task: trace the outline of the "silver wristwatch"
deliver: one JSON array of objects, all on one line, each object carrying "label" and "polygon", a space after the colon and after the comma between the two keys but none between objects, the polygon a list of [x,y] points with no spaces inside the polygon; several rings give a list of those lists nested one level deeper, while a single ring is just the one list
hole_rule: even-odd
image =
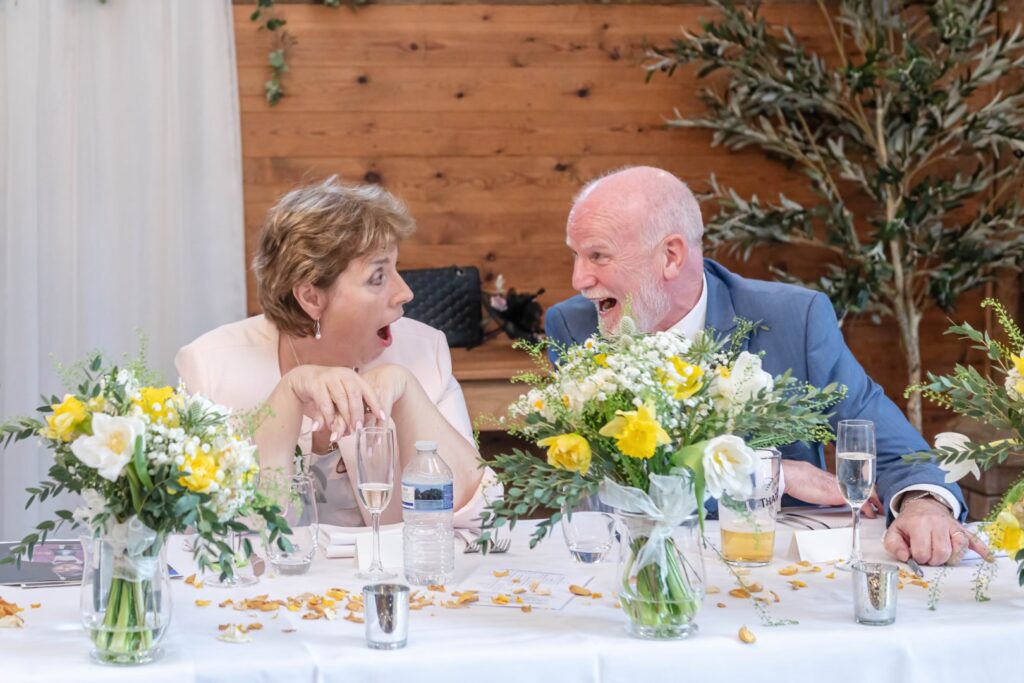
[{"label": "silver wristwatch", "polygon": [[907,503],[916,500],[924,498],[930,498],[942,504],[948,510],[952,513],[952,508],[946,500],[933,492],[921,490],[911,491],[903,495],[900,501],[900,511],[902,511]]}]

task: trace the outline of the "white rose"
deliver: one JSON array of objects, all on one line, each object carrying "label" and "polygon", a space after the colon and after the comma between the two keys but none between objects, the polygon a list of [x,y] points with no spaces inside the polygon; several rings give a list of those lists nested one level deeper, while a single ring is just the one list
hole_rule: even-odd
[{"label": "white rose", "polygon": [[715,380],[715,392],[726,406],[733,406],[748,402],[762,390],[770,392],[775,385],[771,374],[763,370],[760,356],[745,351],[740,354],[727,374],[719,374]]},{"label": "white rose", "polygon": [[136,437],[144,435],[146,426],[141,419],[129,417],[113,417],[100,413],[94,413],[92,423],[93,435],[79,438],[71,444],[71,450],[82,463],[97,470],[100,476],[111,481],[116,481],[124,467],[132,458]]},{"label": "white rose", "polygon": [[732,435],[723,435],[710,440],[705,447],[703,455],[703,463],[706,489],[713,498],[721,498],[724,494],[736,499],[745,498],[751,495],[753,488],[752,475],[757,467],[758,459],[755,453],[742,438]]},{"label": "white rose", "polygon": [[[969,474],[973,474],[976,478],[980,478],[980,470],[977,462],[972,459],[967,459],[958,463],[940,463],[939,467],[946,472],[945,483],[953,483]],[[944,432],[936,435],[935,442],[935,448],[961,452],[965,451],[970,440],[966,435],[954,432]]]}]

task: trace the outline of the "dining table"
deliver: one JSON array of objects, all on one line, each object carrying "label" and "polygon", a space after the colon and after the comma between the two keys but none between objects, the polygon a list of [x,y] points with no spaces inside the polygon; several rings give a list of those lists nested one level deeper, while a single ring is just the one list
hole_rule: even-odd
[{"label": "dining table", "polygon": [[[466,554],[457,540],[454,580],[433,590],[415,586],[406,647],[388,651],[368,649],[360,613],[344,609],[349,599],[338,600],[328,618],[303,618],[307,610],[235,610],[246,598],[266,601],[361,594],[355,559],[317,557],[307,574],[278,576],[270,567],[254,586],[229,588],[210,586],[201,579],[172,581],[172,615],[157,662],[135,667],[102,666],[90,659],[90,643],[81,623],[78,586],[24,589],[0,586],[0,597],[23,607],[24,627],[0,630],[0,683],[119,681],[170,683],[245,681],[321,682],[386,681],[461,681],[533,683],[695,681],[795,681],[927,683],[1024,680],[1024,664],[1014,654],[1024,641],[1024,588],[1019,587],[1013,561],[1003,556],[990,565],[977,560],[952,567],[923,567],[924,579],[901,578],[895,624],[884,626],[861,625],[854,620],[851,573],[828,563],[798,563],[791,537],[802,525],[777,527],[774,559],[768,566],[737,571],[720,560],[718,523],[709,519],[703,531],[708,542],[703,553],[706,593],[693,636],[680,640],[647,640],[630,637],[616,590],[619,550],[613,547],[601,564],[575,564],[555,523],[549,536],[531,549],[528,541],[537,521],[522,521],[510,532],[508,553]],[[496,605],[484,591],[476,602],[459,604],[455,594],[480,589],[479,579],[510,570],[573,577],[591,595],[554,594],[550,606]],[[882,545],[883,519],[862,522],[864,558],[889,562]],[[168,540],[168,562],[186,576],[194,572],[194,562],[181,536]],[[240,643],[221,640],[224,624],[258,624]],[[844,526],[848,516],[823,516],[824,525]],[[751,643],[738,637],[743,627],[754,637]],[[760,588],[756,593],[738,589],[742,585]]]}]

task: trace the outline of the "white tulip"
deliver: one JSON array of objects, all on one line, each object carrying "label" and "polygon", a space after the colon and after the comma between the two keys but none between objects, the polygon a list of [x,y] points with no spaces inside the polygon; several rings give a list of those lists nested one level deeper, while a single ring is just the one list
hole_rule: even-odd
[{"label": "white tulip", "polygon": [[[940,463],[939,467],[946,472],[945,483],[954,483],[969,474],[973,474],[976,478],[980,478],[980,470],[977,462],[972,459],[967,459],[958,463]],[[935,449],[953,450],[960,452],[967,450],[967,445],[970,441],[969,437],[963,434],[955,432],[943,432],[935,436]]]},{"label": "white tulip", "polygon": [[130,417],[113,417],[100,413],[94,413],[92,420],[93,435],[79,438],[71,444],[71,450],[82,463],[97,470],[100,475],[110,481],[116,481],[125,465],[130,461],[133,455],[136,437],[145,434],[145,424],[141,419]]},{"label": "white tulip", "polygon": [[757,466],[758,459],[755,453],[742,438],[732,435],[723,435],[710,440],[704,449],[703,462],[706,489],[713,498],[721,498],[724,493],[735,499],[745,498],[751,495],[753,488],[752,476]]}]

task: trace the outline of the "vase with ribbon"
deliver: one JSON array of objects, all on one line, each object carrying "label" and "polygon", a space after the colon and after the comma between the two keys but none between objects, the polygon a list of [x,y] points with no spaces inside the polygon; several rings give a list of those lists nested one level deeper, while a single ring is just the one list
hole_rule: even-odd
[{"label": "vase with ribbon", "polygon": [[81,590],[81,611],[83,624],[93,644],[92,658],[102,663],[122,665],[144,664],[156,660],[161,654],[159,643],[169,623],[171,615],[170,586],[166,559],[165,536],[146,526],[135,516],[122,523],[111,524],[105,529],[81,538],[85,562]]},{"label": "vase with ribbon", "polygon": [[602,502],[614,508],[626,532],[622,542],[627,545],[626,552],[621,553],[618,589],[620,603],[628,618],[627,631],[633,636],[651,639],[676,639],[689,637],[697,631],[696,618],[705,594],[703,558],[701,552],[701,538],[692,476],[685,470],[678,474],[664,475],[651,474],[649,492],[621,485],[607,479],[602,482],[599,493]]}]

